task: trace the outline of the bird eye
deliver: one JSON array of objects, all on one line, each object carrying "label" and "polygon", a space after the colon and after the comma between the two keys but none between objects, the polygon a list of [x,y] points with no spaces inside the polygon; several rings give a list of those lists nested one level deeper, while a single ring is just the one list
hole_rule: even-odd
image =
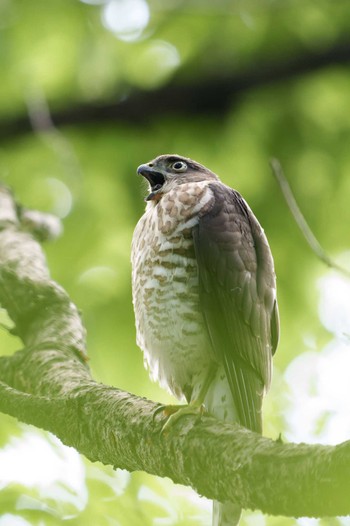
[{"label": "bird eye", "polygon": [[176,162],[172,164],[171,168],[176,171],[179,172],[184,172],[187,168],[187,164],[185,162],[181,161],[176,161]]}]

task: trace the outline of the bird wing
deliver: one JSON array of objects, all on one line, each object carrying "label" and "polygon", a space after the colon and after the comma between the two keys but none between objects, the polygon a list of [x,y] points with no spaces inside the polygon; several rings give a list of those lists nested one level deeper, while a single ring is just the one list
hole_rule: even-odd
[{"label": "bird wing", "polygon": [[254,215],[239,193],[219,182],[208,184],[213,194],[212,206],[200,215],[199,222],[193,229],[194,246],[198,265],[200,304],[216,360],[223,363],[241,425],[261,433],[261,408],[263,395],[270,383],[271,378],[272,358],[278,344],[279,324],[274,267],[271,252],[264,232]]}]

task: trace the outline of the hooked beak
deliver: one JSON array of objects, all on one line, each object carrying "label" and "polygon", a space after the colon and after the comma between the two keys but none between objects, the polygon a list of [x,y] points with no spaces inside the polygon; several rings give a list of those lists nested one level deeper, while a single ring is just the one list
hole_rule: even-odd
[{"label": "hooked beak", "polygon": [[142,176],[146,178],[149,183],[151,187],[152,192],[145,200],[151,200],[154,196],[157,191],[160,190],[165,182],[165,176],[160,172],[155,170],[147,164],[141,164],[137,169],[137,173]]},{"label": "hooked beak", "polygon": [[165,177],[162,173],[157,171],[150,167],[146,164],[141,164],[137,169],[137,173],[141,175],[147,179],[153,191],[154,191],[156,186],[159,186],[159,188],[163,185],[165,181]]}]

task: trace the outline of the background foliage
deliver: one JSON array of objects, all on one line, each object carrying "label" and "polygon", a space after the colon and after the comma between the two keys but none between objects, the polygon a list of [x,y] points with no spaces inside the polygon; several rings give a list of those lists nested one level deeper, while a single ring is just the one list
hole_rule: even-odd
[{"label": "background foliage", "polygon": [[[335,443],[348,438],[350,287],[348,280],[323,266],[308,249],[289,212],[270,173],[269,157],[279,157],[298,201],[317,237],[330,254],[349,268],[350,178],[350,41],[349,36],[350,4],[345,0],[235,0],[147,0],[35,0],[0,0],[0,175],[26,206],[51,211],[64,219],[64,236],[45,248],[53,276],[69,293],[82,311],[88,333],[90,364],[96,379],[165,403],[172,398],[149,380],[136,345],[131,301],[129,251],[133,229],[143,209],[144,184],[135,175],[136,166],[162,153],[179,153],[204,163],[244,195],[266,230],[275,258],[278,279],[282,337],[276,359],[273,385],[265,405],[265,434],[276,439],[280,432],[286,439]],[[64,522],[73,525],[202,525],[210,523],[210,503],[186,489],[141,473],[131,474],[93,465],[49,435],[0,414],[0,526],[55,525]],[[349,519],[289,519],[245,512],[242,526],[350,524]],[[5,330],[0,332],[1,353],[12,353],[21,344]],[[1,313],[2,323],[9,325],[5,313]]]}]

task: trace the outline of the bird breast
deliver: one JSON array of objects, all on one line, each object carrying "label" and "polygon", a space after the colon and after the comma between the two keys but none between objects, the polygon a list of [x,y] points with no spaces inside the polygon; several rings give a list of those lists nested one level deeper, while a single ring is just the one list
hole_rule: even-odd
[{"label": "bird breast", "polygon": [[158,203],[148,203],[145,214],[141,218],[135,229],[132,246],[132,274],[133,300],[136,320],[137,342],[144,353],[145,362],[150,371],[152,378],[157,380],[179,398],[186,397],[200,377],[205,374],[210,365],[211,355],[210,347],[199,302],[198,271],[192,236],[192,229],[198,222],[198,215],[210,206],[213,195],[206,181],[201,183],[186,183],[178,186],[162,196]]}]

